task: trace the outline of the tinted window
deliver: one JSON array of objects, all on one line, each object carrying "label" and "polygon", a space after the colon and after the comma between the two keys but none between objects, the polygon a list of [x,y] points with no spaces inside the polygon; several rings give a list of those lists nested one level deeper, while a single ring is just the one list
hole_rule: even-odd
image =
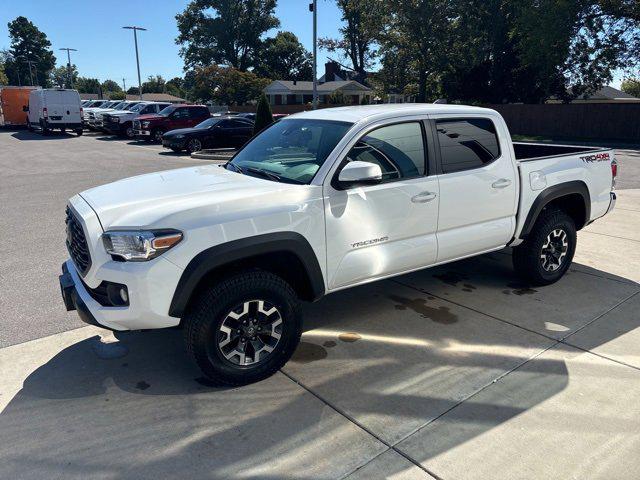
[{"label": "tinted window", "polygon": [[234,119],[229,121],[231,126],[235,128],[252,128],[253,126],[254,125],[250,122],[246,120],[242,119]]},{"label": "tinted window", "polygon": [[252,139],[232,160],[230,170],[236,165],[250,174],[249,169],[263,170],[278,175],[282,180],[292,183],[309,183],[328,156],[352,125],[346,122],[306,119],[290,119],[274,123]]},{"label": "tinted window", "polygon": [[167,116],[172,113],[175,109],[175,107],[171,105],[170,105],[166,107],[159,112],[160,115]]},{"label": "tinted window", "polygon": [[421,125],[417,122],[412,122],[393,125],[377,129],[362,137],[350,151],[347,156],[348,161],[362,161],[376,164],[380,166],[383,180],[417,177],[425,174],[425,155]]},{"label": "tinted window", "polygon": [[436,122],[438,136],[440,147],[443,173],[448,173],[471,169],[478,168],[490,163],[500,155],[500,149],[494,124],[491,120],[478,118],[441,120]]},{"label": "tinted window", "polygon": [[207,108],[205,107],[196,107],[194,108],[190,108],[188,109],[192,118],[201,118],[209,116],[209,112]]},{"label": "tinted window", "polygon": [[172,118],[177,120],[180,119],[184,119],[189,118],[189,109],[183,108],[180,108],[176,109],[172,116]]}]

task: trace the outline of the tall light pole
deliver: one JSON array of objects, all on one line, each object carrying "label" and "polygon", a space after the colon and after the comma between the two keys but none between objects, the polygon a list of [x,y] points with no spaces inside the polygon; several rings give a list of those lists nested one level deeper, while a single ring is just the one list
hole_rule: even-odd
[{"label": "tall light pole", "polygon": [[122,78],[123,88],[123,90],[125,94],[125,100],[126,98],[126,83],[125,78]]},{"label": "tall light pole", "polygon": [[67,80],[67,84],[69,88],[73,88],[72,71],[70,56],[70,51],[77,51],[77,49],[71,48],[59,48],[59,50],[63,51],[67,51],[68,60],[67,67],[67,73],[68,77]]},{"label": "tall light pole", "polygon": [[138,30],[142,31],[146,31],[147,29],[142,27],[134,26],[126,26],[122,29],[129,29],[134,31],[134,39],[136,56],[137,70],[138,79],[139,87],[139,99],[142,100],[141,79],[140,72],[139,59],[137,39],[137,32]]},{"label": "tall light pole", "polygon": [[[18,57],[22,59],[23,59],[23,63],[27,63],[28,64],[31,86],[35,86],[33,79],[32,68],[32,63],[33,63],[30,59],[23,57]],[[36,81],[37,79],[37,70],[36,72]]]},{"label": "tall light pole", "polygon": [[313,95],[312,106],[314,110],[318,108],[318,101],[317,78],[317,0],[313,0],[313,3],[309,4],[309,8],[313,13]]}]

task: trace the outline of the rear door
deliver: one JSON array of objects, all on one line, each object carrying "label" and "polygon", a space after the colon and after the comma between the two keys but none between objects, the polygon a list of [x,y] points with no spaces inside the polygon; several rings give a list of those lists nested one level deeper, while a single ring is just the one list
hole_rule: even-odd
[{"label": "rear door", "polygon": [[182,128],[186,128],[191,126],[189,109],[186,107],[179,107],[167,118],[168,124],[168,131]]},{"label": "rear door", "polygon": [[517,169],[511,155],[510,136],[497,117],[476,115],[444,115],[434,117],[432,123],[437,148],[440,195],[440,210],[438,228],[438,262],[454,259],[504,246],[513,237],[517,207]]}]

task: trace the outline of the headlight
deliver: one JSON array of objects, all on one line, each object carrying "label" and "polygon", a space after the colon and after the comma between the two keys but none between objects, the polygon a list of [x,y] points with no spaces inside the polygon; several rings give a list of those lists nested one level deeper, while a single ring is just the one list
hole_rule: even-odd
[{"label": "headlight", "polygon": [[182,232],[175,230],[143,230],[139,231],[111,231],[105,232],[102,236],[103,243],[106,251],[110,255],[118,257],[126,261],[148,261],[162,254],[177,244],[182,240],[183,236]]},{"label": "headlight", "polygon": [[149,121],[143,121],[142,124],[141,124],[143,128],[145,128],[149,127],[150,123]]}]

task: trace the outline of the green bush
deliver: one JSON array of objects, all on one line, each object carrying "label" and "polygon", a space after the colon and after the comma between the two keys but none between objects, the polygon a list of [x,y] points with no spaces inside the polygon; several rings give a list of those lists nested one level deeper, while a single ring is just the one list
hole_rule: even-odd
[{"label": "green bush", "polygon": [[268,100],[265,94],[263,92],[259,99],[257,106],[256,117],[253,131],[254,135],[258,133],[268,126],[273,123],[273,118],[271,108]]}]

